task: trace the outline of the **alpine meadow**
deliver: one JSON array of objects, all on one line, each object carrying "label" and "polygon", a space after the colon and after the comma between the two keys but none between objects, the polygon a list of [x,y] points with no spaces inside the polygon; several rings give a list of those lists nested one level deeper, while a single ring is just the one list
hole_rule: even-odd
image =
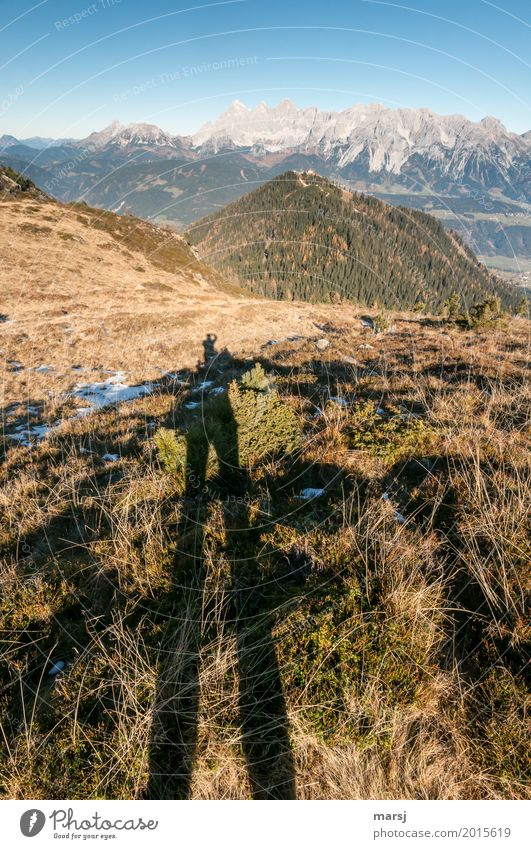
[{"label": "alpine meadow", "polygon": [[[0,11],[7,95],[0,109],[0,789],[3,804],[45,800],[136,801],[135,818],[160,800],[378,800],[386,813],[419,801],[528,802],[531,796],[529,730],[531,428],[529,371],[531,264],[531,113],[529,101],[529,9],[522,3],[419,4],[419,9],[377,2],[293,3],[222,2],[189,8],[164,1],[97,3],[83,10],[64,0],[34,4],[9,0]],[[481,807],[462,816],[487,827],[495,811]]]}]

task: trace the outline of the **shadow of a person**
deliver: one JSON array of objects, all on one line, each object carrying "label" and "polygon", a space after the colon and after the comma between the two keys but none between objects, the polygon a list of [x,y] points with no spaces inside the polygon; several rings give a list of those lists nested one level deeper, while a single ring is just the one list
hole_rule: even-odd
[{"label": "shadow of a person", "polygon": [[208,333],[206,337],[203,341],[204,357],[204,362],[207,367],[211,360],[216,358],[217,354],[215,346],[217,339],[217,335],[215,334]]},{"label": "shadow of a person", "polygon": [[[249,526],[249,476],[240,465],[237,424],[227,394],[221,398],[215,428],[204,424],[200,438],[187,436],[186,483],[178,535],[180,552],[177,556],[174,593],[185,591],[192,600],[181,619],[174,622],[182,635],[164,651],[155,699],[147,799],[184,799],[190,797],[192,776],[198,740],[200,660],[209,620],[205,586],[208,578],[205,548],[205,529],[215,497],[222,499],[227,558],[229,565],[230,622],[235,632],[239,686],[239,708],[243,750],[252,798],[257,799],[296,799],[294,768],[284,697],[268,611],[261,609],[258,569],[253,568],[252,532]],[[212,449],[217,457],[216,497],[207,483],[207,465]],[[215,349],[216,337],[210,333],[203,342],[207,370],[218,355]],[[223,351],[225,365],[231,355]]]}]

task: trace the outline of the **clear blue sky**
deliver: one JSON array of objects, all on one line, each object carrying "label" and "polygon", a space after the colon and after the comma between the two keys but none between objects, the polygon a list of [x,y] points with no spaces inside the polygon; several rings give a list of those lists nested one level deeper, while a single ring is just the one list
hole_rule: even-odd
[{"label": "clear blue sky", "polygon": [[263,100],[273,104],[286,97],[300,105],[339,110],[357,102],[380,102],[392,107],[428,107],[439,113],[462,113],[475,120],[491,113],[517,133],[531,129],[531,5],[528,0],[445,0],[407,0],[395,3],[360,0],[247,0],[215,4],[197,0],[4,0],[0,3],[0,132],[25,137],[36,135],[81,137],[117,118],[123,122],[146,121],[174,133],[190,133],[215,116],[237,98],[251,106]]}]

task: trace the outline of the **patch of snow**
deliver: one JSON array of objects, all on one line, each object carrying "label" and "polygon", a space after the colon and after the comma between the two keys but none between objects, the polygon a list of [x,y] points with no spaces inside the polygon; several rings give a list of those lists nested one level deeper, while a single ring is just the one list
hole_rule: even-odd
[{"label": "patch of snow", "polygon": [[[112,372],[112,376],[102,382],[77,384],[69,396],[81,399],[86,402],[87,406],[76,408],[75,418],[81,418],[88,415],[93,411],[107,406],[132,400],[150,394],[158,384],[154,383],[148,383],[131,386],[122,382],[125,376],[125,372]],[[61,425],[62,421],[57,421],[52,426],[41,424],[30,425],[22,424],[17,426],[14,433],[5,435],[10,439],[20,443],[26,447],[31,447],[32,443],[42,441],[47,434]],[[110,462],[119,459],[119,455],[105,455],[103,459]],[[34,407],[27,407],[27,413],[33,415],[37,414],[41,411]],[[73,367],[77,369],[82,367]]]},{"label": "patch of snow", "polygon": [[179,373],[175,372],[171,372],[163,371],[165,370],[158,368],[160,369],[156,369],[161,372],[162,376],[178,382],[179,382],[182,386],[183,382],[180,378]]},{"label": "patch of snow", "polygon": [[316,488],[304,488],[301,492],[298,498],[302,500],[311,500],[320,497],[324,495],[325,491],[324,489]]},{"label": "patch of snow", "polygon": [[157,384],[147,383],[132,386],[122,382],[125,376],[125,372],[117,372],[105,381],[90,383],[76,384],[71,396],[85,400],[88,405],[94,409],[100,408],[114,404],[132,400],[150,394]]},{"label": "patch of snow", "polygon": [[54,370],[55,369],[51,366],[45,365],[41,365],[37,367],[36,366],[35,371],[39,373],[47,373]]},{"label": "patch of snow", "polygon": [[120,456],[117,454],[105,453],[107,454],[103,455],[102,460],[106,462],[115,462],[119,460]]},{"label": "patch of snow", "polygon": [[47,425],[34,425],[28,426],[24,425],[20,425],[14,429],[16,432],[12,434],[6,434],[7,438],[11,439],[18,442],[26,447],[31,447],[32,442],[40,442],[53,428]]},{"label": "patch of snow", "polygon": [[[405,517],[397,510],[393,508],[393,514],[395,519],[401,524],[405,524],[407,521]],[[382,501],[383,500],[387,502],[390,502],[390,498],[389,493],[385,492],[382,497]]]},{"label": "patch of snow", "polygon": [[184,408],[190,410],[200,407],[200,403],[198,402],[189,402],[184,404]]},{"label": "patch of snow", "polygon": [[49,675],[55,676],[56,675],[63,670],[65,666],[65,662],[63,661],[55,661],[48,672],[48,676]]}]

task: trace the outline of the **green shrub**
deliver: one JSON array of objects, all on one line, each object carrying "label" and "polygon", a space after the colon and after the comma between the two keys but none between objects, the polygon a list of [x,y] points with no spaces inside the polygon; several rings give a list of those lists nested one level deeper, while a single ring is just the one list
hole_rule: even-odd
[{"label": "green shrub", "polygon": [[240,386],[234,381],[229,388],[228,401],[236,423],[239,461],[241,466],[253,465],[268,457],[278,456],[289,453],[296,449],[300,443],[302,435],[301,425],[295,413],[274,390],[267,393],[246,388],[250,380],[254,382],[261,381],[260,375],[253,371],[254,375],[246,382],[244,377]]},{"label": "green shrub", "polygon": [[521,317],[525,317],[525,318],[529,317],[530,305],[530,300],[526,297],[522,297],[519,302],[516,309],[516,314]]},{"label": "green shrub", "polygon": [[501,322],[504,316],[499,296],[492,296],[483,302],[474,306],[470,311],[469,322],[470,326],[476,328],[495,326]]},{"label": "green shrub", "polygon": [[373,327],[375,333],[381,333],[386,332],[389,328],[389,321],[385,315],[381,314],[377,314],[373,320]]},{"label": "green shrub", "polygon": [[263,460],[292,452],[299,446],[302,436],[302,427],[295,413],[281,398],[276,391],[270,389],[270,383],[261,366],[257,365],[244,375],[239,385],[235,380],[230,386],[227,392],[204,404],[201,421],[194,422],[184,434],[163,428],[157,431],[154,438],[160,460],[166,471],[183,479],[187,475],[194,486],[223,472],[228,475],[236,468],[249,468]]},{"label": "green shrub", "polygon": [[261,364],[258,363],[248,372],[242,376],[241,383],[242,388],[262,392],[268,391],[270,388],[270,382]]},{"label": "green shrub", "polygon": [[443,304],[443,311],[448,322],[456,322],[460,319],[462,319],[462,309],[461,298],[457,292],[453,292]]},{"label": "green shrub", "polygon": [[445,302],[443,306],[447,321],[458,325],[464,329],[468,329],[490,327],[499,325],[504,320],[504,311],[503,311],[500,298],[496,295],[491,296],[484,301],[473,306],[468,313],[463,310],[460,297],[457,293],[453,293]]},{"label": "green shrub", "polygon": [[394,407],[387,407],[385,418],[377,413],[373,402],[368,401],[357,405],[350,414],[348,423],[349,445],[351,449],[364,451],[385,461],[389,465],[418,454],[428,454],[437,449],[438,443],[437,435],[433,428],[423,420],[411,417]]},{"label": "green shrub", "polygon": [[158,453],[159,458],[165,470],[171,473],[175,473],[185,469],[187,452],[186,438],[175,431],[167,428],[159,428],[154,436],[154,440]]}]

